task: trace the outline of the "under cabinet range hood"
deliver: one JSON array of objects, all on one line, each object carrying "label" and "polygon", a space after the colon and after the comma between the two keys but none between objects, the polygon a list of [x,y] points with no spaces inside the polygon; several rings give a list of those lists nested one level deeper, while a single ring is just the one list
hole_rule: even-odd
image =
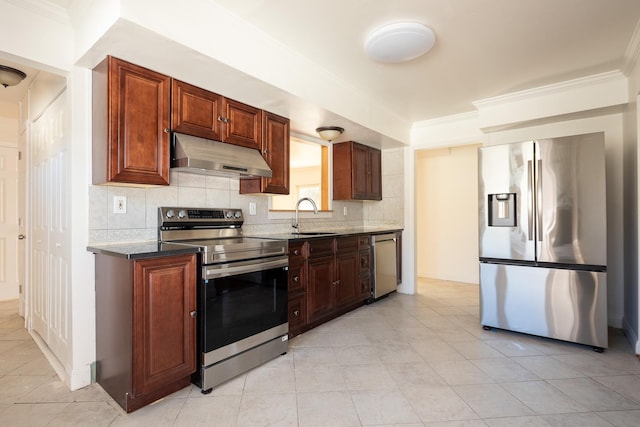
[{"label": "under cabinet range hood", "polygon": [[178,171],[183,171],[197,174],[235,176],[272,177],[272,172],[258,150],[174,132],[172,139],[172,155],[171,168]]}]

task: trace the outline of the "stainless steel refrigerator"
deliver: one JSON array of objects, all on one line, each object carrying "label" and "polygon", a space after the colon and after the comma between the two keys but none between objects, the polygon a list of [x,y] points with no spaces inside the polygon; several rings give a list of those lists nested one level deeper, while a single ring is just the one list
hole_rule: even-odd
[{"label": "stainless steel refrigerator", "polygon": [[485,328],[492,327],[590,345],[599,352],[608,346],[607,319],[607,283],[605,150],[603,133],[589,134],[484,147],[479,149],[479,246],[480,268],[480,322]]}]

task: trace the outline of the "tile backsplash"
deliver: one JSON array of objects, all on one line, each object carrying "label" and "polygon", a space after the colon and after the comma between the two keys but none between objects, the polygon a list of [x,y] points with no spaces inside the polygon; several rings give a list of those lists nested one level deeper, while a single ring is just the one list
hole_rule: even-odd
[{"label": "tile backsplash", "polygon": [[[158,206],[175,206],[221,208],[239,208],[243,210],[245,222],[243,228],[245,234],[290,233],[292,213],[269,214],[269,196],[239,195],[239,178],[210,176],[171,171],[169,186],[147,188],[103,185],[90,187],[89,244],[157,240]],[[302,220],[307,230],[329,229],[333,230],[363,226],[403,226],[403,149],[383,150],[382,160],[383,182],[383,201],[333,201],[332,212],[323,214],[319,217],[307,216]],[[113,213],[114,196],[126,196],[126,213]],[[255,203],[257,208],[256,215],[249,215],[249,203]],[[347,216],[343,214],[347,206]]]}]

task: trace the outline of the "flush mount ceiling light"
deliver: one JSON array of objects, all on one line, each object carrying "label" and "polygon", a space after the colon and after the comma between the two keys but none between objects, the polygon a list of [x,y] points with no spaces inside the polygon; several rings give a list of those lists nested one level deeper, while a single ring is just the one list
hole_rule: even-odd
[{"label": "flush mount ceiling light", "polygon": [[398,63],[412,60],[424,54],[430,50],[435,42],[435,36],[433,31],[423,24],[415,23],[400,22],[386,25],[374,31],[367,37],[364,47],[366,53],[370,58],[380,62],[391,63]]},{"label": "flush mount ceiling light", "polygon": [[330,142],[339,136],[344,132],[343,128],[335,126],[325,126],[316,128],[316,131],[322,139]]},{"label": "flush mount ceiling light", "polygon": [[17,85],[19,83],[26,77],[25,73],[17,69],[2,65],[0,65],[0,84],[5,87]]}]

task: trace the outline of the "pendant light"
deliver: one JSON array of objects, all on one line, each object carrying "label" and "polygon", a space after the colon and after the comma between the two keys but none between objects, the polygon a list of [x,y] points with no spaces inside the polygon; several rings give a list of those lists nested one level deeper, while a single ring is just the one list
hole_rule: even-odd
[{"label": "pendant light", "polygon": [[2,65],[0,65],[0,85],[4,86],[5,88],[9,86],[13,86],[19,84],[27,75],[23,72],[14,68]]}]

